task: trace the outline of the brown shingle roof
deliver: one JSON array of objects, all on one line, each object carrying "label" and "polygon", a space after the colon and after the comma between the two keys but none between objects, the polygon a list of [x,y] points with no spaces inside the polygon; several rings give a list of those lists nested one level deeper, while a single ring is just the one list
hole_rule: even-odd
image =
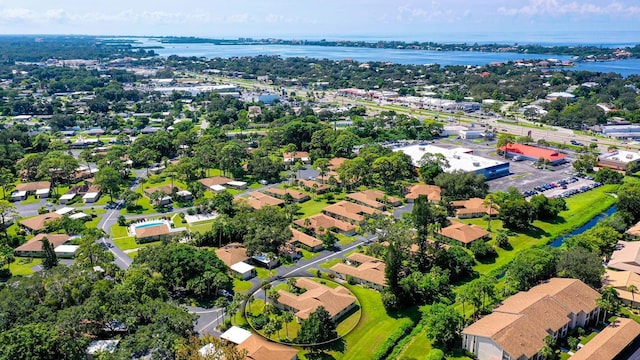
[{"label": "brown shingle roof", "polygon": [[147,238],[157,236],[165,235],[170,233],[170,229],[168,225],[164,224],[159,225],[141,228],[135,228],[135,236],[139,239]]},{"label": "brown shingle roof", "polygon": [[297,310],[296,316],[302,319],[306,319],[311,313],[315,312],[318,307],[323,306],[329,313],[333,317],[352,305],[357,299],[345,288],[339,285],[337,288],[331,288],[306,278],[298,278],[296,282],[296,287],[306,289],[304,293],[297,295],[284,290],[278,290],[279,297],[277,302]]},{"label": "brown shingle roof", "polygon": [[572,360],[608,360],[613,359],[619,354],[640,335],[640,324],[631,319],[619,318],[611,323],[590,341],[586,344],[571,357]]},{"label": "brown shingle roof", "polygon": [[285,197],[288,193],[294,200],[298,201],[302,200],[306,198],[309,199],[309,195],[305,193],[298,191],[290,189],[269,188],[271,189],[268,189],[263,191],[264,193],[281,199]]},{"label": "brown shingle roof", "polygon": [[247,353],[246,358],[250,360],[288,360],[292,359],[296,356],[298,351],[294,348],[281,344],[272,342],[256,334],[252,334],[252,335],[236,347],[241,351],[246,349]]},{"label": "brown shingle roof", "polygon": [[626,231],[625,233],[631,236],[636,237],[640,237],[640,222],[638,222]]},{"label": "brown shingle roof", "polygon": [[[169,185],[164,185],[166,186],[162,186],[144,189],[144,192],[148,198],[152,194],[157,191],[161,191],[170,196],[172,193],[172,187]],[[180,189],[176,187],[176,191],[180,191],[182,189]]]},{"label": "brown shingle roof", "polygon": [[[309,228],[313,229],[314,233],[320,234],[329,229],[334,227],[340,231],[348,233],[355,230],[355,226],[347,222],[330,217],[324,214],[319,214],[306,218],[295,220],[294,223],[295,224],[302,227],[307,228],[305,224],[305,219],[309,219],[310,223]],[[324,230],[320,230],[321,227]]]},{"label": "brown shingle roof", "polygon": [[436,202],[441,200],[441,188],[437,186],[433,185],[418,184],[407,188],[408,192],[405,198],[414,200],[423,195],[427,197],[429,201]]},{"label": "brown shingle roof", "polygon": [[239,262],[245,261],[249,258],[246,254],[246,249],[243,244],[237,243],[230,243],[216,250],[215,252],[219,259],[229,267]]},{"label": "brown shingle roof", "polygon": [[255,209],[260,209],[266,206],[278,206],[284,204],[284,201],[262,193],[258,192],[253,192],[246,199],[248,204]]},{"label": "brown shingle roof", "polygon": [[42,251],[42,241],[45,237],[52,244],[54,248],[58,246],[63,244],[70,239],[70,236],[65,234],[39,234],[34,237],[15,249],[14,252],[37,252]]},{"label": "brown shingle roof", "polygon": [[606,269],[602,280],[603,286],[613,286],[617,291],[620,298],[632,302],[640,301],[640,298],[637,293],[633,294],[627,290],[627,286],[633,285],[640,290],[640,275],[630,271],[615,271],[610,269]]},{"label": "brown shingle roof", "polygon": [[327,206],[322,211],[330,216],[334,215],[339,217],[343,217],[348,219],[359,223],[365,221],[364,215],[375,215],[380,213],[380,211],[369,207],[356,204],[346,201],[341,201],[337,203]]},{"label": "brown shingle roof", "polygon": [[16,185],[16,191],[25,191],[29,192],[34,191],[41,189],[50,189],[51,185],[51,183],[47,181],[41,181],[39,182],[34,182],[24,183]]},{"label": "brown shingle roof", "polygon": [[206,178],[198,180],[199,182],[208,188],[215,185],[222,185],[234,180],[229,178],[220,176],[216,176],[214,177]]},{"label": "brown shingle roof", "polygon": [[289,153],[285,153],[283,154],[283,158],[286,162],[287,160],[289,161],[298,159],[309,158],[309,153],[307,152],[300,151],[293,153],[294,152]]},{"label": "brown shingle roof", "polygon": [[329,164],[328,168],[331,170],[335,170],[341,166],[347,159],[338,157],[339,158],[333,158],[329,160]]},{"label": "brown shingle roof", "polygon": [[314,185],[316,185],[316,189],[318,192],[322,192],[327,190],[330,188],[329,186],[313,180],[299,179],[298,178],[298,183],[302,186],[312,189],[314,188]]},{"label": "brown shingle roof", "polygon": [[632,271],[636,273],[640,273],[640,241],[629,242],[627,241],[619,241],[614,252],[613,253],[610,260],[607,265],[608,267],[620,270]]},{"label": "brown shingle roof", "polygon": [[54,212],[49,213],[40,215],[20,221],[21,225],[30,229],[34,231],[38,231],[44,229],[45,223],[52,220],[57,219],[63,216]]},{"label": "brown shingle roof", "polygon": [[458,201],[454,201],[451,203],[454,208],[459,208],[455,210],[457,215],[465,214],[469,214],[484,213],[490,215],[494,215],[498,214],[498,210],[484,205],[484,199],[478,198],[470,198],[472,199]]},{"label": "brown shingle roof", "polygon": [[292,228],[291,230],[292,234],[292,238],[289,242],[293,244],[300,243],[309,247],[314,248],[322,245],[322,241],[312,236],[306,234],[296,229]]},{"label": "brown shingle roof", "polygon": [[387,196],[383,191],[369,189],[364,191],[348,194],[347,193],[346,197],[353,200],[364,204],[367,206],[377,209],[383,209],[385,206],[384,199],[388,203],[395,203],[400,200],[391,196]]},{"label": "brown shingle roof", "polygon": [[453,223],[447,227],[440,230],[439,234],[445,237],[455,240],[464,244],[468,244],[479,239],[481,239],[491,234],[477,225],[468,225],[461,223]]},{"label": "brown shingle roof", "polygon": [[555,331],[570,322],[569,313],[577,314],[581,312],[591,313],[596,307],[596,299],[600,297],[599,293],[577,279],[566,279],[554,278],[545,283],[537,286],[526,292],[521,292],[505,300],[502,306],[495,309],[493,313],[483,318],[464,329],[462,333],[490,338],[513,358],[518,358],[524,355],[529,358],[535,355],[544,345],[544,337],[549,335],[549,331]]},{"label": "brown shingle roof", "polygon": [[339,273],[355,277],[379,285],[384,286],[386,285],[385,270],[385,264],[382,260],[357,253],[355,253],[346,258],[355,261],[360,264],[356,267],[347,265],[343,263],[339,263],[331,267],[330,270]]}]

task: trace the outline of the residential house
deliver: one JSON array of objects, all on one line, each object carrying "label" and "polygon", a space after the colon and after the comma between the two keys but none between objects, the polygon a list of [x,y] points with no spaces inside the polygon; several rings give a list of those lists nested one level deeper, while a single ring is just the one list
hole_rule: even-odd
[{"label": "residential house", "polygon": [[229,267],[236,263],[245,261],[249,259],[246,253],[246,249],[243,244],[237,243],[230,243],[216,250],[215,252],[219,259]]},{"label": "residential house", "polygon": [[51,183],[47,181],[41,181],[35,182],[24,183],[16,185],[16,189],[12,195],[12,200],[17,201],[24,200],[30,195],[34,195],[38,198],[48,198],[50,191]]},{"label": "residential house", "polygon": [[468,326],[462,331],[463,349],[473,353],[480,360],[506,359],[504,360],[541,359],[540,350],[545,346],[544,337],[551,336],[557,340],[566,337],[571,330],[577,327],[583,327],[597,320],[599,312],[596,299],[600,298],[600,294],[579,280],[562,278],[553,278],[525,292],[520,292],[508,298],[490,314]]},{"label": "residential house", "polygon": [[379,210],[349,202],[350,201],[342,201],[328,206],[323,209],[323,213],[337,219],[358,224],[365,222],[367,216],[375,217],[380,214]]},{"label": "residential house", "polygon": [[310,196],[305,193],[291,189],[270,188],[262,192],[266,194],[277,198],[285,201],[290,196],[292,200],[298,203],[306,202],[306,201],[310,200]]},{"label": "residential house", "polygon": [[44,234],[42,233],[35,236],[34,237],[18,247],[14,249],[14,256],[31,257],[44,257],[44,251],[42,248],[42,241],[45,237],[49,242],[54,248],[54,249],[61,245],[65,244],[70,238],[70,236],[65,234]]},{"label": "residential house", "polygon": [[327,192],[330,188],[329,186],[313,180],[299,179],[297,181],[299,186],[303,188],[304,190],[314,192],[318,194],[321,194]]},{"label": "residential house", "polygon": [[216,192],[222,191],[226,189],[226,187],[222,186],[234,180],[229,178],[221,176],[214,176],[216,177],[205,178],[198,180],[206,189]]},{"label": "residential house", "polygon": [[293,164],[298,161],[300,161],[305,164],[310,164],[311,160],[309,156],[308,152],[307,152],[297,151],[299,152],[294,152],[284,153],[283,156],[283,160],[285,165],[289,165]]},{"label": "residential house", "polygon": [[636,239],[640,238],[640,222],[638,222],[627,230],[625,232],[626,236],[632,239]]},{"label": "residential house", "polygon": [[453,222],[450,226],[443,228],[437,232],[442,237],[447,239],[456,241],[462,245],[462,246],[466,247],[473,242],[478,240],[487,239],[490,237],[490,233],[485,230],[479,226],[475,225],[468,225],[461,223],[457,222]]},{"label": "residential house", "polygon": [[613,253],[607,265],[609,268],[626,271],[631,271],[637,274],[640,274],[640,241],[631,242],[627,241],[619,241],[616,246],[616,250]]},{"label": "residential house", "polygon": [[330,230],[334,230],[339,233],[347,235],[353,235],[356,229],[355,226],[348,222],[333,218],[324,214],[318,214],[306,218],[295,220],[294,224],[303,228],[312,230],[315,234],[320,235]]},{"label": "residential house", "polygon": [[296,317],[302,320],[306,319],[321,306],[327,310],[334,321],[338,320],[344,315],[348,313],[356,304],[356,298],[351,294],[349,290],[341,286],[334,288],[329,287],[307,278],[297,278],[295,286],[300,289],[306,290],[300,294],[294,294],[285,290],[278,290],[278,298],[275,304],[276,307],[289,311],[294,311]]},{"label": "residential house", "polygon": [[[617,271],[606,268],[602,281],[603,286],[611,286],[615,288],[620,298],[624,303],[629,304],[633,307],[638,307],[638,303],[640,302],[638,291],[640,291],[640,275],[631,271]],[[627,290],[633,285],[637,290],[633,293]]]},{"label": "residential house", "polygon": [[247,204],[257,210],[267,206],[282,206],[284,203],[284,201],[268,195],[258,192],[253,192],[246,198],[240,198],[236,201],[241,201],[243,200],[247,202]]},{"label": "residential house", "polygon": [[632,319],[622,318],[618,318],[612,322],[592,339],[571,356],[571,360],[614,360],[637,359],[638,351],[640,348],[640,324]]},{"label": "residential house", "polygon": [[288,242],[299,248],[302,248],[308,251],[317,252],[323,249],[323,242],[315,237],[308,235],[294,228],[291,229],[292,234],[292,238]]},{"label": "residential house", "polygon": [[59,203],[62,205],[64,205],[72,201],[77,195],[77,193],[73,193],[69,192],[60,197],[59,199]]},{"label": "residential house", "polygon": [[426,196],[430,202],[439,202],[441,199],[441,193],[442,191],[440,187],[434,185],[418,184],[407,188],[407,193],[405,196],[408,202],[413,202],[420,196]]},{"label": "residential house", "polygon": [[336,170],[348,159],[340,157],[336,157],[329,160],[329,164],[328,169],[334,171]]},{"label": "residential house", "polygon": [[92,185],[83,196],[83,199],[82,197],[84,203],[93,203],[97,201],[101,195],[100,187],[96,185]]},{"label": "residential house", "polygon": [[459,219],[476,218],[482,217],[486,215],[491,216],[496,216],[498,213],[497,204],[492,207],[485,205],[485,200],[480,198],[470,198],[472,199],[457,201],[452,201],[451,204],[455,210],[456,215]]},{"label": "residential house", "polygon": [[23,228],[30,233],[35,234],[40,232],[45,229],[47,222],[64,217],[60,214],[53,212],[43,214],[29,218],[23,220],[19,222],[19,226]]},{"label": "residential house", "polygon": [[380,290],[386,286],[385,269],[385,261],[359,253],[353,253],[347,257],[345,263],[339,263],[331,267],[330,270],[335,276],[341,279],[346,280],[350,277],[354,279],[358,283]]},{"label": "residential house", "polygon": [[381,211],[385,210],[387,205],[396,206],[402,205],[400,199],[386,195],[383,191],[370,189],[350,194],[345,195],[348,199],[357,204],[370,207]]},{"label": "residential house", "polygon": [[160,192],[166,195],[156,200],[155,199],[156,205],[162,206],[167,205],[172,203],[172,197],[174,193],[174,188],[176,193],[182,189],[168,185],[164,185],[166,186],[162,186],[144,189],[144,195],[150,199],[155,192]]},{"label": "residential house", "polygon": [[234,180],[227,182],[225,185],[233,189],[240,190],[248,189],[247,188],[247,183],[242,181],[239,181]]},{"label": "residential house", "polygon": [[[238,350],[242,351],[246,351],[246,360],[297,360],[297,356],[298,350],[283,344],[272,342],[259,335],[254,334],[249,331],[235,326],[234,325],[220,336],[223,339],[232,343],[236,344]],[[215,348],[210,343],[198,350],[203,357],[212,356],[216,358],[217,353]]]},{"label": "residential house", "polygon": [[245,280],[254,277],[256,273],[255,269],[256,268],[246,262],[249,258],[246,253],[246,248],[241,243],[230,243],[216,250],[215,252],[219,259],[231,269],[235,275]]},{"label": "residential house", "polygon": [[133,231],[132,231],[137,243],[144,243],[163,240],[173,237],[187,230],[187,229],[183,227],[177,228],[171,228],[169,221],[165,221],[155,224],[148,224],[151,226],[146,226],[144,225],[140,226],[132,225]]}]

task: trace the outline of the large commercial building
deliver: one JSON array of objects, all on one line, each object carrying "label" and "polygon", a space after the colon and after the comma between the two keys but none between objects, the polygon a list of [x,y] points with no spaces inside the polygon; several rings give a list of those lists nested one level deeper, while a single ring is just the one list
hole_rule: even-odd
[{"label": "large commercial building", "polygon": [[542,148],[523,144],[518,144],[510,143],[499,148],[500,151],[506,151],[508,157],[514,158],[518,157],[522,159],[536,161],[540,159],[548,160],[551,165],[558,165],[566,162],[566,155],[562,154],[555,150]]},{"label": "large commercial building", "polygon": [[425,153],[441,154],[447,159],[449,166],[445,171],[450,172],[458,170],[484,175],[487,180],[506,176],[510,174],[509,166],[509,162],[499,160],[495,160],[473,155],[471,150],[460,148],[449,149],[431,145],[416,144],[404,147],[396,148],[393,151],[401,151],[408,155],[412,158],[412,162],[414,166],[419,167],[419,163]]},{"label": "large commercial building", "polygon": [[640,139],[640,126],[636,125],[603,125],[601,129],[602,134],[609,137],[617,139]]},{"label": "large commercial building", "polygon": [[630,163],[635,164],[640,163],[640,153],[633,151],[617,150],[612,152],[600,155],[598,158],[598,166],[610,168],[616,170],[625,170]]}]

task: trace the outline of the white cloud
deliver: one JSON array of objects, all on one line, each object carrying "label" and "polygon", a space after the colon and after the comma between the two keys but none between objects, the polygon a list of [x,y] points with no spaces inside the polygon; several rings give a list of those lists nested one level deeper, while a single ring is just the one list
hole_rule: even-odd
[{"label": "white cloud", "polygon": [[601,16],[640,15],[640,7],[636,6],[629,6],[617,1],[613,1],[607,4],[601,3],[588,3],[576,1],[569,2],[561,0],[530,0],[527,5],[520,7],[498,7],[498,13],[505,15],[543,16],[546,15],[552,16],[575,15],[597,15]]}]

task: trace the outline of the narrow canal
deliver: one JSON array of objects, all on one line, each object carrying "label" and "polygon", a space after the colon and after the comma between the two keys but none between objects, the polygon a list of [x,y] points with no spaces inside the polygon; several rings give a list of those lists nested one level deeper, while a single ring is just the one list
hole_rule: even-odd
[{"label": "narrow canal", "polygon": [[616,205],[609,208],[602,213],[596,216],[582,226],[573,231],[572,232],[559,237],[549,244],[552,247],[560,247],[564,242],[568,238],[573,236],[578,235],[592,228],[598,224],[602,220],[610,216],[615,213],[617,209]]}]

